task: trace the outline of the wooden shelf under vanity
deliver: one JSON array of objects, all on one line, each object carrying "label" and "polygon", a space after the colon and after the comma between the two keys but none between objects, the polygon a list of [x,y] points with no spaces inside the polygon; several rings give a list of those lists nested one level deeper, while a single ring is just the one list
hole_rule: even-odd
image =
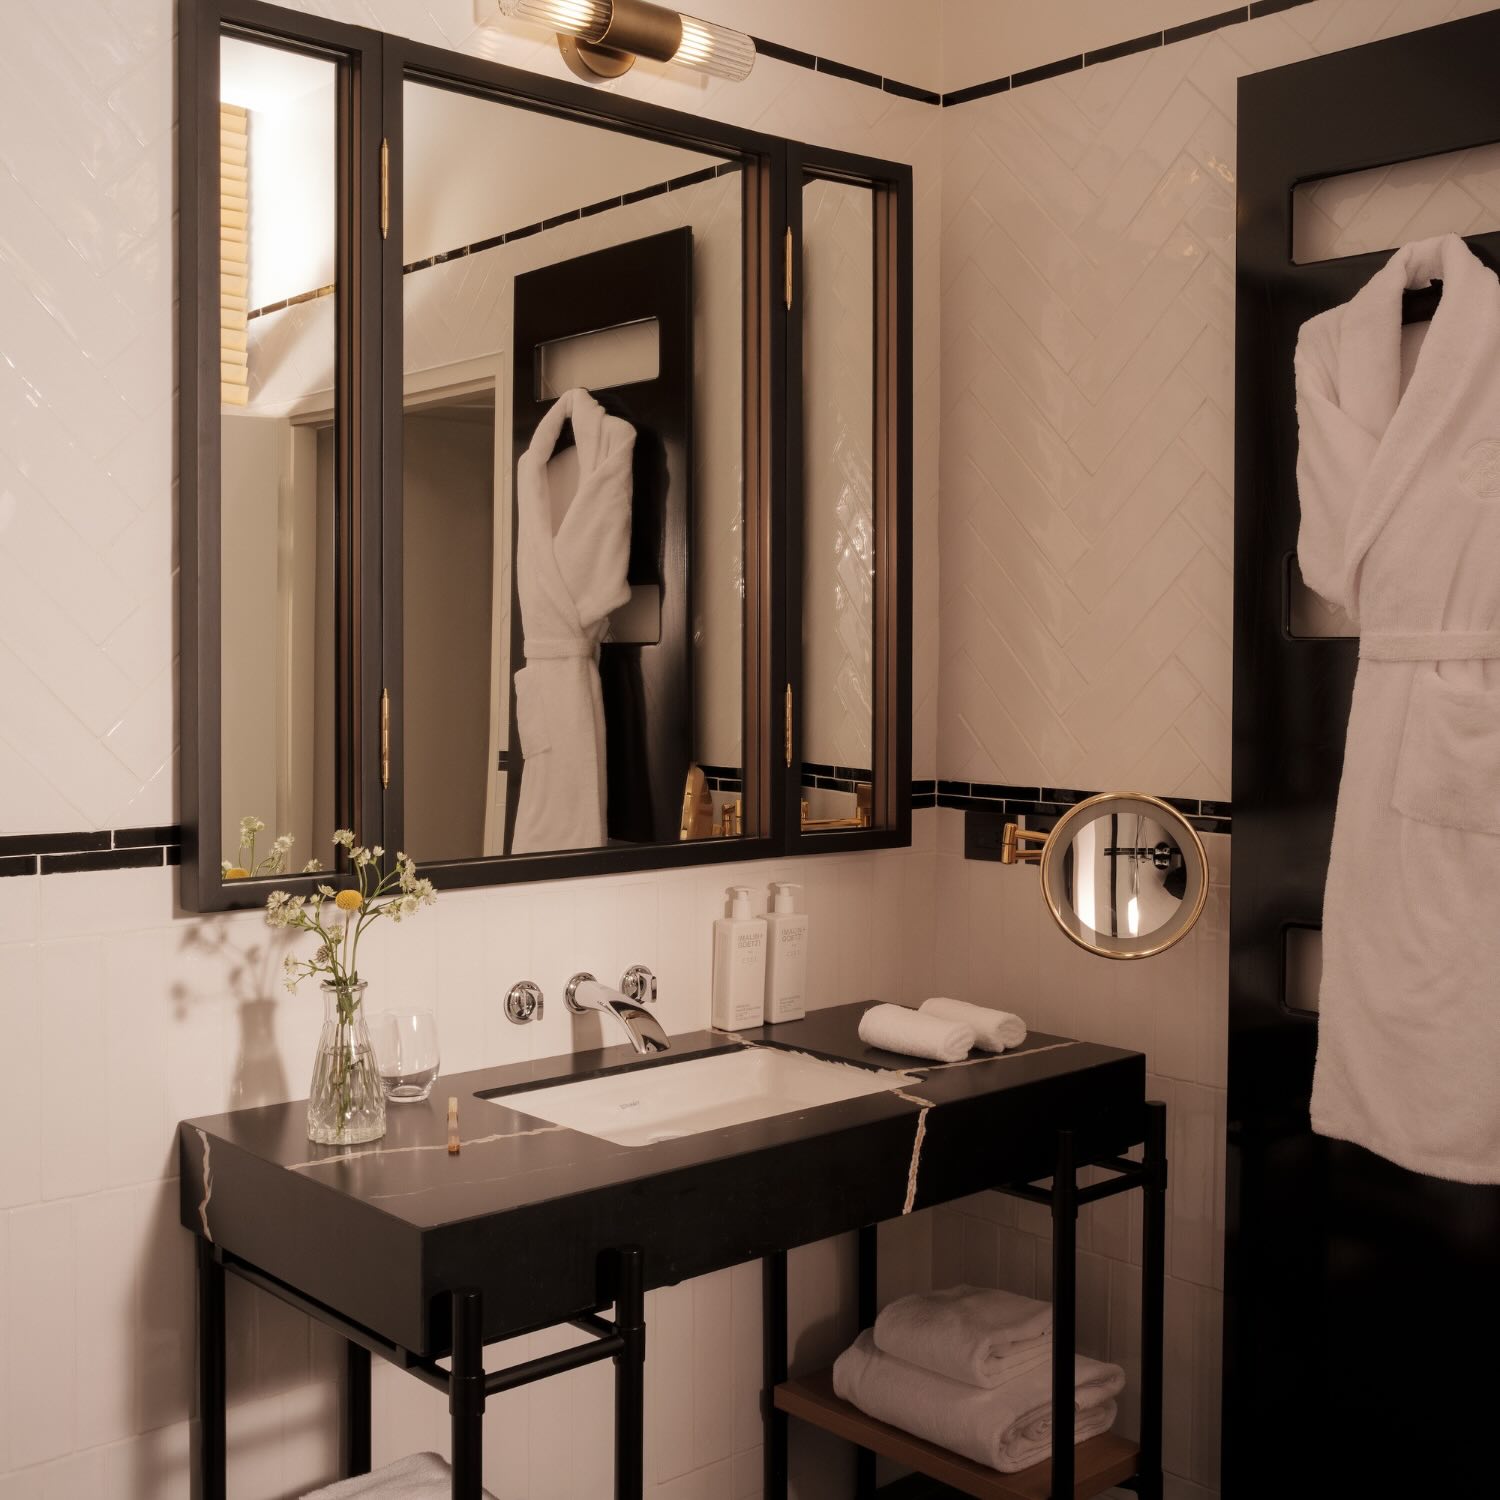
[{"label": "wooden shelf under vanity", "polygon": [[[1045,1461],[1017,1473],[1004,1474],[872,1418],[834,1395],[831,1370],[788,1381],[774,1387],[775,1408],[948,1486],[947,1492],[983,1500],[1047,1500],[1051,1493],[1051,1462]],[[1089,1500],[1137,1473],[1138,1445],[1109,1432],[1076,1445],[1074,1500]]]}]

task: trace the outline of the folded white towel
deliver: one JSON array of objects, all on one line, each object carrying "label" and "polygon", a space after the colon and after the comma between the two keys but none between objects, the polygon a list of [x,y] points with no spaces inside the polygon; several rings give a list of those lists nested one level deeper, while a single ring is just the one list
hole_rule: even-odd
[{"label": "folded white towel", "polygon": [[947,1020],[896,1005],[881,1003],[865,1011],[859,1021],[858,1034],[868,1045],[889,1051],[946,1062],[954,1062],[966,1058],[976,1041],[974,1029],[965,1023]]},{"label": "folded white towel", "polygon": [[1005,1291],[961,1285],[928,1294],[914,1294],[895,1300],[880,1311],[873,1329],[874,1342],[882,1353],[934,1373],[978,1387],[994,1388],[1034,1361],[1050,1362],[1052,1304]]},{"label": "folded white towel", "polygon": [[[1035,1361],[995,1388],[985,1389],[948,1379],[880,1353],[870,1331],[866,1329],[835,1363],[833,1373],[834,1393],[870,1416],[1005,1473],[1017,1472],[1051,1456],[1052,1424],[1050,1361]],[[1116,1412],[1114,1397],[1124,1386],[1124,1372],[1118,1367],[1078,1357],[1075,1362],[1075,1442],[1081,1442],[1111,1428]]]},{"label": "folded white towel", "polygon": [[[369,1474],[340,1481],[307,1494],[303,1500],[452,1500],[451,1466],[436,1453],[424,1452],[406,1456]],[[485,1500],[494,1500],[489,1491],[484,1490]]]},{"label": "folded white towel", "polygon": [[996,1054],[1020,1046],[1027,1038],[1027,1026],[1018,1015],[947,997],[934,997],[924,1001],[919,1009],[920,1013],[966,1023],[974,1029],[978,1047]]}]

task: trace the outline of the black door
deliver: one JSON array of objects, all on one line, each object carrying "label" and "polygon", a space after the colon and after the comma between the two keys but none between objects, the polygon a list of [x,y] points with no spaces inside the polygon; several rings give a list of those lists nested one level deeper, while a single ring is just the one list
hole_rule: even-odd
[{"label": "black door", "polygon": [[[1387,257],[1383,254],[1298,266],[1290,260],[1292,191],[1297,182],[1500,141],[1500,14],[1492,13],[1242,79],[1239,100],[1234,811],[1234,857],[1231,947],[1223,1496],[1228,1500],[1261,1500],[1270,1495],[1468,1496],[1494,1492],[1490,1437],[1499,1382],[1491,1355],[1500,1337],[1500,1189],[1459,1186],[1409,1173],[1358,1147],[1314,1137],[1307,1122],[1317,1015],[1288,1003],[1286,950],[1319,924],[1357,647],[1353,639],[1297,639],[1289,624],[1298,518],[1293,350],[1303,320],[1351,297]],[[1500,234],[1469,241],[1491,265],[1500,264]]]}]

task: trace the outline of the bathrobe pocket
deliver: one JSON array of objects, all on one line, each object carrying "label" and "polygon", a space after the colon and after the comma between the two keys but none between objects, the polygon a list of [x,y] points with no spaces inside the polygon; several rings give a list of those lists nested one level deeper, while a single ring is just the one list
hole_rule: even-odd
[{"label": "bathrobe pocket", "polygon": [[1435,666],[1422,665],[1414,675],[1393,786],[1392,805],[1399,813],[1422,822],[1463,830],[1500,834],[1500,689],[1463,685],[1442,678]]},{"label": "bathrobe pocket", "polygon": [[551,749],[550,725],[545,692],[541,685],[534,680],[534,667],[527,666],[516,672],[515,680],[517,725],[523,758],[530,760]]}]

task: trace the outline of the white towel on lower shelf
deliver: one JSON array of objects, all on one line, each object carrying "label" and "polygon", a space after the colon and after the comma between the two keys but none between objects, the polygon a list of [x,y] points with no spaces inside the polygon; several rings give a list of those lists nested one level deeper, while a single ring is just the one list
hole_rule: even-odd
[{"label": "white towel on lower shelf", "polygon": [[858,1035],[870,1046],[897,1053],[952,1063],[966,1058],[976,1042],[972,1026],[896,1005],[881,1003],[867,1009],[859,1020]]},{"label": "white towel on lower shelf", "polygon": [[1027,1364],[1038,1361],[1050,1363],[1052,1304],[1005,1291],[961,1285],[928,1294],[915,1294],[895,1300],[880,1311],[872,1333],[879,1352],[939,1375],[987,1389],[996,1387]]},{"label": "white towel on lower shelf", "polygon": [[1027,1038],[1026,1023],[1015,1014],[947,997],[933,997],[922,1002],[918,1012],[968,1024],[974,1029],[978,1046],[987,1051],[999,1053],[1021,1046]]},{"label": "white towel on lower shelf", "polygon": [[[436,1453],[424,1452],[406,1456],[371,1473],[340,1481],[307,1494],[303,1500],[451,1500],[452,1482],[450,1465]],[[494,1500],[487,1489],[484,1500]]]},{"label": "white towel on lower shelf", "polygon": [[[1052,1418],[1050,1361],[1037,1361],[990,1390],[948,1379],[884,1355],[876,1348],[871,1330],[865,1330],[835,1363],[832,1375],[835,1393],[871,1417],[1002,1472],[1013,1473],[1051,1457]],[[1115,1397],[1124,1386],[1124,1370],[1079,1356],[1075,1360],[1075,1442],[1080,1442],[1109,1430],[1116,1416]]]}]

